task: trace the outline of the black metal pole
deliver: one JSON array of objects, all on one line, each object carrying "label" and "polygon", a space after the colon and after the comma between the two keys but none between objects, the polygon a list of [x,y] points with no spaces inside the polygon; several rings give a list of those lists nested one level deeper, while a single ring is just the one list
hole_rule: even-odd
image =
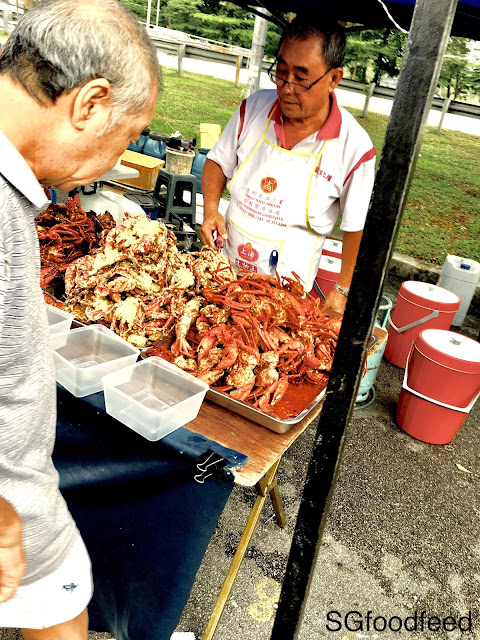
[{"label": "black metal pole", "polygon": [[368,345],[388,266],[423,136],[426,121],[454,17],[457,0],[417,0],[413,16],[405,54],[380,160],[366,224],[362,240],[325,400],[319,420],[279,604],[270,640],[290,640],[298,637],[311,579],[314,569],[343,444],[345,430],[352,412]]}]

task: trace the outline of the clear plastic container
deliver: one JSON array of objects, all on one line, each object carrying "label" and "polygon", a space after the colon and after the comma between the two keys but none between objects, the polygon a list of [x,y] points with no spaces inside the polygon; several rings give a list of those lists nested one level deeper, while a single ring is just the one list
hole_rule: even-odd
[{"label": "clear plastic container", "polygon": [[69,331],[74,317],[74,315],[48,304],[46,306],[48,322],[50,331],[50,334],[52,334]]},{"label": "clear plastic container", "polygon": [[57,382],[77,397],[81,397],[102,391],[102,377],[123,367],[133,364],[137,359],[140,352],[138,348],[134,347],[106,327],[99,325],[93,325],[70,330],[66,333],[60,333],[52,335],[52,341]]},{"label": "clear plastic container", "polygon": [[102,379],[107,413],[150,441],[156,441],[196,418],[209,386],[201,381],[161,358],[152,356],[133,365],[106,376]]}]

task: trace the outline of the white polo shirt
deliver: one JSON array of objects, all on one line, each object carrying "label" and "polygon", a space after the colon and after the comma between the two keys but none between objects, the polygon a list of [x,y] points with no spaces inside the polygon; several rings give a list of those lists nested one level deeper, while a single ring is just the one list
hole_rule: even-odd
[{"label": "white polo shirt", "polygon": [[[297,144],[292,150],[317,154],[326,140],[330,141],[325,148],[320,165],[316,170],[315,184],[311,186],[312,194],[318,188],[323,194],[321,210],[309,212],[309,221],[312,229],[323,236],[330,233],[334,226],[340,209],[342,213],[341,230],[353,232],[363,229],[373,186],[375,169],[375,150],[369,136],[349,112],[337,105],[336,96],[332,91],[330,113],[325,123],[320,129]],[[268,117],[273,114],[266,135],[268,141],[285,148],[285,136],[281,111],[276,90],[262,90],[245,99],[230,120],[217,142],[207,156],[221,167],[225,176],[230,179],[248,156],[263,133]],[[295,176],[291,176],[292,189],[295,189]]]}]

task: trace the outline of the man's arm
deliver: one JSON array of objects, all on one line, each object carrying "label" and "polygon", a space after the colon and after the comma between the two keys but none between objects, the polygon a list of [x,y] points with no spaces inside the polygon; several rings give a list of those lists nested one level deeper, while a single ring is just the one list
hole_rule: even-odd
[{"label": "man's arm", "polygon": [[26,567],[22,538],[22,523],[20,518],[12,505],[5,498],[0,497],[0,603],[4,602],[12,597],[20,584],[24,575]]},{"label": "man's arm", "polygon": [[[338,284],[343,288],[349,290],[351,282],[358,252],[363,231],[361,230],[356,232],[344,232],[343,236],[342,255],[342,262],[341,269],[338,280]],[[346,305],[347,297],[338,290],[334,289],[326,296],[325,304],[328,308],[343,314]]]},{"label": "man's arm", "polygon": [[227,181],[227,179],[220,166],[215,162],[207,158],[203,168],[201,182],[204,204],[204,218],[200,233],[203,243],[215,249],[214,231],[226,238],[226,229],[224,219],[218,210],[220,200]]}]

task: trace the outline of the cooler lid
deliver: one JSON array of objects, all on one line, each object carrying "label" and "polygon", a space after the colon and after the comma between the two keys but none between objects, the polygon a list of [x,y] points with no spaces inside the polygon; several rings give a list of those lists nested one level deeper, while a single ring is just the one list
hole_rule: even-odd
[{"label": "cooler lid", "polygon": [[319,270],[337,274],[339,274],[341,269],[341,263],[342,263],[341,259],[333,256],[322,254],[320,260],[319,266]]},{"label": "cooler lid", "polygon": [[443,311],[454,311],[458,310],[461,300],[456,294],[444,288],[426,282],[414,281],[407,281],[402,283],[399,294],[409,301],[421,306]]},{"label": "cooler lid", "polygon": [[480,343],[468,337],[458,333],[441,329],[423,329],[415,341],[416,347],[426,356],[438,363],[451,368],[470,373],[480,374]]}]

